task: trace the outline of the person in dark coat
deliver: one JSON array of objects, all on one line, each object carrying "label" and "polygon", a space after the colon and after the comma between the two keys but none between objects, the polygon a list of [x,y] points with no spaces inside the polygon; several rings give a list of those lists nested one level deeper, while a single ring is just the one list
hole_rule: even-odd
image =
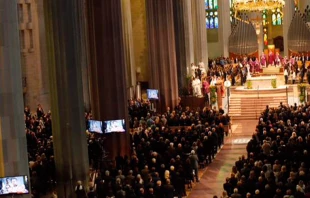
[{"label": "person in dark coat", "polygon": [[236,188],[235,187],[234,192],[231,196],[231,198],[241,198],[242,197],[241,194],[238,193],[238,189]]},{"label": "person in dark coat", "polygon": [[198,161],[199,161],[198,157],[195,152],[196,151],[192,150],[191,153],[190,157],[189,157],[191,165],[191,168],[194,170],[196,182],[199,182],[198,173],[198,165],[199,165]]},{"label": "person in dark coat", "polygon": [[173,198],[174,196],[174,189],[173,184],[172,186],[169,178],[168,180],[167,178],[166,183],[163,187],[163,190],[165,198]]},{"label": "person in dark coat", "polygon": [[83,186],[81,181],[78,181],[76,186],[75,189],[75,193],[77,198],[87,198],[87,196],[84,186]]}]

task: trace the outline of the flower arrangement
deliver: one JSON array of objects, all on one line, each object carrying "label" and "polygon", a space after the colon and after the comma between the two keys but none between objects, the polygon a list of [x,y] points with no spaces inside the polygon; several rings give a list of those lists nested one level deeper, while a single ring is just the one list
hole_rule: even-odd
[{"label": "flower arrangement", "polygon": [[276,79],[272,79],[271,82],[272,89],[273,88],[277,88],[277,80]]},{"label": "flower arrangement", "polygon": [[216,103],[217,99],[217,94],[216,96],[217,92],[217,87],[215,86],[210,86],[210,100],[212,105],[214,105]]},{"label": "flower arrangement", "polygon": [[253,89],[253,88],[252,85],[253,87],[252,81],[248,80],[247,83],[247,89]]},{"label": "flower arrangement", "polygon": [[300,93],[299,94],[299,99],[301,103],[305,102],[306,94],[306,92],[307,84],[298,84],[298,89]]}]

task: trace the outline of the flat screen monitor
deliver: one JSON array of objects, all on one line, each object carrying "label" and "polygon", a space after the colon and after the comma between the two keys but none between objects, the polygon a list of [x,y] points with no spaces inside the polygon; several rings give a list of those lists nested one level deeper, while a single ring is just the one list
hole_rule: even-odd
[{"label": "flat screen monitor", "polygon": [[91,132],[98,133],[103,133],[102,126],[102,121],[94,120],[89,120],[89,129],[87,129]]},{"label": "flat screen monitor", "polygon": [[149,100],[153,99],[158,100],[159,98],[159,91],[156,89],[147,89],[147,96]]},{"label": "flat screen monitor", "polygon": [[21,194],[28,194],[29,192],[29,184],[28,177],[26,176],[16,176],[12,177],[6,177],[0,178],[0,195]]},{"label": "flat screen monitor", "polygon": [[114,120],[104,121],[104,131],[105,133],[120,132],[125,132],[125,121],[124,119],[120,119],[118,120]]}]

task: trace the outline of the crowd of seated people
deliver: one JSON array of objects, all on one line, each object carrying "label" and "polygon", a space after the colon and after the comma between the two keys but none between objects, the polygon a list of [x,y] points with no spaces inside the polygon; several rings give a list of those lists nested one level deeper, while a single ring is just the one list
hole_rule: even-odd
[{"label": "crowd of seated people", "polygon": [[25,130],[27,142],[28,154],[29,166],[31,182],[32,192],[34,197],[39,197],[44,194],[48,193],[54,186],[55,182],[55,165],[53,153],[52,123],[51,122],[51,113],[49,112],[45,113],[41,105],[38,105],[36,112],[36,114],[31,114],[30,109],[26,106],[24,110]]},{"label": "crowd of seated people", "polygon": [[[40,197],[46,194],[50,194],[55,189],[56,181],[56,170],[54,158],[52,128],[51,111],[45,113],[42,106],[39,104],[35,113],[31,113],[30,108],[26,106],[24,109],[25,133],[26,133],[28,156],[31,182],[31,190],[33,198]],[[94,169],[98,168],[98,164],[103,154],[103,150],[102,147],[104,143],[104,137],[97,135],[93,133],[88,133],[88,146],[89,162],[93,170]],[[87,126],[88,120],[92,119],[92,114],[86,112],[85,115],[86,124]]]},{"label": "crowd of seated people", "polygon": [[225,136],[223,124],[228,122],[228,117],[221,114],[224,112],[206,108],[201,111],[194,111],[187,107],[183,110],[180,104],[172,112],[169,107],[163,114],[157,114],[153,112],[144,110],[148,105],[147,101],[141,103],[141,100],[133,101],[129,102],[129,113],[132,118],[131,127],[135,129],[131,132],[132,151],[130,156],[117,156],[115,160],[115,164],[111,163],[98,171],[98,175],[93,187],[91,187],[91,192],[95,192],[98,197],[164,197],[171,198],[175,196],[181,197],[186,195],[186,187],[190,188],[193,181],[199,182],[198,169],[212,162],[219,148],[223,145]]},{"label": "crowd of seated people", "polygon": [[241,156],[232,169],[231,176],[227,178],[224,187],[223,197],[245,197],[250,198],[254,197],[287,198],[299,198],[310,197],[310,127],[309,123],[310,113],[310,104],[298,106],[286,106],[281,103],[279,107],[275,108],[266,107],[259,119],[255,132],[247,145],[247,150],[248,156]]},{"label": "crowd of seated people", "polygon": [[211,123],[213,120],[217,125],[220,123],[227,126],[230,120],[229,116],[228,116],[221,107],[218,111],[214,109],[210,109],[208,106],[202,109],[198,108],[194,110],[187,106],[184,109],[180,98],[179,97],[179,102],[177,106],[173,109],[167,107],[166,111],[162,114],[156,114],[156,112],[152,112],[150,108],[150,102],[147,100],[143,100],[139,99],[135,100],[130,100],[128,109],[129,113],[130,121],[130,128],[138,128],[140,125],[140,123],[146,123],[148,127],[154,123],[156,116],[161,121],[163,121],[164,125],[170,126],[189,126],[192,124],[198,124],[199,121],[203,124],[207,122]]},{"label": "crowd of seated people", "polygon": [[[88,146],[90,162],[92,168],[100,170],[94,183],[89,188],[88,197],[114,197],[171,197],[176,196],[180,197],[185,196],[186,183],[190,189],[193,181],[199,182],[198,173],[198,169],[205,166],[213,160],[218,150],[223,144],[225,135],[223,125],[229,123],[229,117],[224,115],[223,110],[218,111],[206,107],[202,110],[191,110],[188,106],[184,109],[179,104],[172,112],[169,107],[163,114],[156,114],[150,110],[150,104],[146,101],[138,100],[134,102],[133,111],[129,111],[132,118],[131,126],[135,129],[131,136],[132,150],[130,156],[116,156],[115,163],[111,163],[106,166],[100,166],[100,161],[104,145],[104,136],[99,134],[89,133],[88,140]],[[24,110],[29,161],[30,167],[32,190],[34,197],[39,197],[46,193],[50,192],[55,186],[55,164],[53,154],[53,143],[51,117],[51,112],[45,113],[39,104],[36,114],[31,114],[30,110],[27,106]],[[93,118],[90,113],[85,113],[85,117],[86,121]]]}]

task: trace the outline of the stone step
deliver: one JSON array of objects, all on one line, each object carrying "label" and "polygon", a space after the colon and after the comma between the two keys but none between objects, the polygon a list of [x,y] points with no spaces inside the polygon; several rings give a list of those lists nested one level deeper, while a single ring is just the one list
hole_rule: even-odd
[{"label": "stone step", "polygon": [[278,100],[285,99],[287,98],[286,96],[282,96],[266,97],[259,97],[261,96],[257,97],[259,96],[253,97],[238,97],[234,96],[236,97],[230,97],[230,100],[260,100],[264,101],[269,100]]},{"label": "stone step", "polygon": [[252,91],[252,95],[249,95],[251,94],[245,96],[240,94],[235,94],[231,96],[230,101],[229,110],[229,114],[232,118],[234,120],[247,120],[258,119],[261,114],[261,113],[266,107],[266,105],[269,105],[269,107],[278,107],[280,103],[287,104],[287,99],[286,94],[276,93],[274,94],[271,92],[267,94],[263,95],[263,97],[255,97],[255,93],[254,95]]},{"label": "stone step", "polygon": [[261,99],[257,99],[250,98],[246,99],[230,99],[230,102],[234,102],[238,103],[245,102],[267,102],[272,101],[276,102],[281,101],[285,101],[288,99],[286,98],[277,98]]},{"label": "stone step", "polygon": [[286,97],[284,101],[284,99],[271,99],[265,100],[255,99],[251,99],[245,100],[247,99],[237,100],[230,100],[230,104],[234,103],[237,104],[253,103],[274,103],[279,104],[281,102],[285,102],[287,101]]},{"label": "stone step", "polygon": [[252,117],[248,116],[244,117],[239,116],[233,117],[232,115],[232,120],[255,120],[259,118],[257,117]]},{"label": "stone step", "polygon": [[238,108],[240,109],[237,108],[231,109],[229,109],[230,114],[231,113],[241,113],[239,112],[244,113],[254,113],[258,112],[260,113],[265,110],[265,107],[261,108],[257,108],[253,109],[255,108],[249,109],[251,108],[245,109]]},{"label": "stone step", "polygon": [[280,102],[282,102],[284,104],[288,103],[285,101],[267,102],[269,101],[262,102],[260,101],[249,101],[245,102],[245,101],[241,103],[237,102],[230,101],[230,104],[229,104],[231,108],[235,107],[236,106],[249,106],[253,107],[258,106],[264,106],[268,105],[279,106]]},{"label": "stone step", "polygon": [[289,93],[293,92],[293,86],[288,86],[288,88],[287,89],[283,88],[279,89],[259,90],[251,89],[253,90],[232,89],[231,92],[231,96],[249,97],[257,96],[259,93],[260,97],[270,97],[270,93],[271,94],[274,96],[286,96],[286,92]]}]

